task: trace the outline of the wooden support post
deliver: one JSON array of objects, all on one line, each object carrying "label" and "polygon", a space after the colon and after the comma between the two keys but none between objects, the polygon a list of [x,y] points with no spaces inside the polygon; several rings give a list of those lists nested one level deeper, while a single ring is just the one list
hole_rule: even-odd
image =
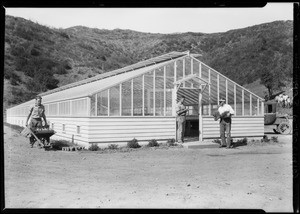
[{"label": "wooden support post", "polygon": [[242,116],[244,116],[244,89],[242,89]]},{"label": "wooden support post", "polygon": [[144,98],[145,94],[145,88],[144,90],[145,84],[145,75],[143,75],[142,78],[142,116],[145,116],[145,96]]},{"label": "wooden support post", "polygon": [[133,111],[134,107],[132,106],[134,105],[133,98],[134,97],[133,94],[134,90],[133,89],[133,78],[131,81],[131,116],[133,116],[134,112]]},{"label": "wooden support post", "polygon": [[110,116],[110,87],[107,92],[108,102],[108,112],[107,116]]},{"label": "wooden support post", "polygon": [[[185,58],[183,58],[183,80],[185,77]],[[183,82],[183,87],[185,87],[185,82]]]},{"label": "wooden support post", "polygon": [[122,116],[122,84],[123,83],[119,84],[119,116]]},{"label": "wooden support post", "polygon": [[257,96],[257,108],[256,115],[260,115],[260,113],[259,108],[260,110],[259,105],[259,98]]},{"label": "wooden support post", "polygon": [[98,103],[98,94],[99,93],[95,94],[95,116],[99,115],[98,114],[97,101]]},{"label": "wooden support post", "polygon": [[219,87],[220,89],[219,83],[220,85],[219,74],[217,74],[217,104],[219,104],[220,95],[219,94],[219,89],[220,91]]},{"label": "wooden support post", "polygon": [[226,98],[226,104],[228,104],[228,81],[226,77],[225,82],[225,95],[226,93],[225,98],[226,96],[225,100]]},{"label": "wooden support post", "polygon": [[236,84],[234,84],[234,107],[235,115],[237,115],[236,111],[237,113],[236,97],[237,99],[236,94]]},{"label": "wooden support post", "polygon": [[[192,76],[194,72],[193,71],[193,58],[191,58],[191,74]],[[193,83],[191,83],[191,88],[194,88]]]},{"label": "wooden support post", "polygon": [[[209,97],[209,109],[208,114],[210,117],[211,113],[211,85],[209,84],[209,89],[208,87],[209,91],[208,95]],[[208,75],[209,83],[211,83],[211,71],[209,68],[208,73]]]},{"label": "wooden support post", "polygon": [[199,98],[199,102],[198,100],[199,104],[198,103],[199,107],[199,114],[198,112],[199,116],[199,142],[202,142],[203,140],[203,125],[202,110],[202,91],[200,88]]},{"label": "wooden support post", "polygon": [[164,77],[164,82],[163,80],[164,84],[163,86],[164,90],[163,88],[164,97],[163,99],[164,101],[164,108],[163,115],[166,116],[166,66],[164,66],[164,71],[163,69],[164,75],[163,73]]},{"label": "wooden support post", "polygon": [[252,95],[250,92],[249,97],[249,102],[250,106],[249,113],[251,117],[252,115]]}]

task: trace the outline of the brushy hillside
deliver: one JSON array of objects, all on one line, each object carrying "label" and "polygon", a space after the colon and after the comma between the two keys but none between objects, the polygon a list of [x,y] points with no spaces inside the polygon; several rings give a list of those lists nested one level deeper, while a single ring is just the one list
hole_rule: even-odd
[{"label": "brushy hillside", "polygon": [[[272,83],[271,87],[272,91],[279,91],[290,82],[292,77],[292,65],[293,45],[292,41],[293,21],[278,21],[226,32],[210,34],[189,32],[177,34],[159,34],[145,33],[121,29],[107,30],[77,26],[66,29],[55,29],[21,18],[6,16],[5,29],[4,92],[4,109],[31,99],[38,93],[42,92],[105,72],[120,68],[145,59],[173,51],[184,51],[189,50],[193,53],[202,53],[200,60],[242,85],[250,85],[256,82],[254,87],[268,89],[261,84],[260,79],[264,78],[266,86],[271,77]],[[261,90],[256,90],[261,94]]]}]

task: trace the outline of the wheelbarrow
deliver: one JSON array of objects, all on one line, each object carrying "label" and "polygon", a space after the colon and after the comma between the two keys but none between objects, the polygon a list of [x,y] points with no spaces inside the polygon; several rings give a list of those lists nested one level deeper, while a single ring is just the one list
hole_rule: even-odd
[{"label": "wheelbarrow", "polygon": [[43,127],[32,129],[29,127],[25,127],[23,131],[20,133],[24,136],[29,138],[30,144],[32,148],[35,142],[37,142],[37,146],[40,148],[46,148],[44,149],[51,148],[52,148],[52,144],[50,142],[50,137],[55,134],[55,131],[51,129],[48,128],[50,127],[43,126]]}]

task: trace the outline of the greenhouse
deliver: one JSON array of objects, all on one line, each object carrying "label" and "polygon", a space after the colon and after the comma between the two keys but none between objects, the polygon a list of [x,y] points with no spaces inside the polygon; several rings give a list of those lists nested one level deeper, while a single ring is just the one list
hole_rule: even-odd
[{"label": "greenhouse", "polygon": [[[97,75],[93,77],[57,88],[40,94],[43,98],[42,102],[45,107],[48,123],[56,132],[53,138],[69,140],[81,145],[87,146],[93,143],[111,143],[126,142],[135,138],[139,141],[147,141],[153,139],[160,141],[176,138],[176,121],[175,106],[178,98],[183,94],[186,98],[185,104],[189,110],[187,115],[186,136],[199,136],[199,143],[206,139],[214,139],[219,138],[219,121],[214,121],[212,114],[218,107],[218,102],[221,97],[226,99],[227,103],[236,111],[232,119],[232,137],[258,137],[264,135],[264,100],[197,59],[200,54],[191,54],[188,50],[186,52],[173,52],[149,59],[120,69]],[[35,99],[11,108],[7,110],[7,123],[24,126],[30,106],[34,105]]]}]

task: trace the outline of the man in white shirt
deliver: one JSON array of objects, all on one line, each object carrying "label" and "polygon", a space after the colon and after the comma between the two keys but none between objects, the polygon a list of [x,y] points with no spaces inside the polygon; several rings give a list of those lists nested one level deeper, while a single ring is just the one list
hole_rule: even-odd
[{"label": "man in white shirt", "polygon": [[[221,143],[220,148],[222,147],[226,147],[227,149],[232,148],[231,145],[231,124],[232,122],[231,117],[234,113],[234,111],[230,105],[226,104],[225,105],[226,100],[222,98],[219,101],[219,106],[218,111],[220,115],[220,131]],[[226,145],[225,137],[226,138],[227,138],[227,147]],[[226,132],[226,137],[225,135]]]},{"label": "man in white shirt", "polygon": [[184,103],[185,98],[186,97],[182,96],[176,106],[176,110],[177,118],[176,116],[177,124],[177,139],[178,143],[184,143],[184,134],[185,130],[186,116],[186,112],[189,110],[184,106],[183,102]]}]

